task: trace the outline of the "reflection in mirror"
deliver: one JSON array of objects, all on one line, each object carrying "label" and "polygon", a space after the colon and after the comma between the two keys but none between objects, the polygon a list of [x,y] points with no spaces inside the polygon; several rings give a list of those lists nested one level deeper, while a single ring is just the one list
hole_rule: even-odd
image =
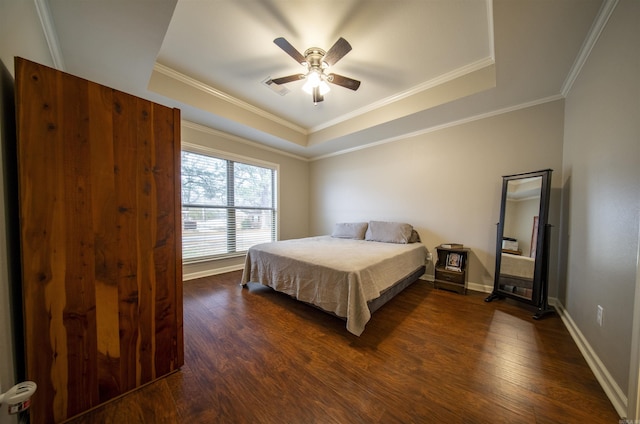
[{"label": "reflection in mirror", "polygon": [[499,289],[530,300],[533,298],[533,287],[538,220],[540,205],[540,195],[542,183],[542,177],[508,180],[507,185],[502,246]]},{"label": "reflection in mirror", "polygon": [[548,232],[549,226],[547,222],[549,204],[551,169],[541,171],[505,176],[503,177],[502,196],[496,248],[496,267],[493,292],[485,300],[489,302],[495,299],[508,297],[538,306],[539,310],[534,318],[538,318],[550,311],[547,304]]}]

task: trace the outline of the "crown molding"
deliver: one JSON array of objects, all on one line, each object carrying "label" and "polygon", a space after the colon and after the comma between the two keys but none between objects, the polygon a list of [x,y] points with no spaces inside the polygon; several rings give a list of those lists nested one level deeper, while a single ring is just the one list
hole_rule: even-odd
[{"label": "crown molding", "polygon": [[561,88],[561,94],[566,98],[571,89],[580,72],[608,21],[618,3],[618,0],[605,0],[600,9],[588,34],[583,43],[579,53],[570,70]]},{"label": "crown molding", "polygon": [[39,17],[44,34],[53,62],[55,68],[62,71],[65,71],[65,67],[62,53],[52,17],[47,0],[33,0]]},{"label": "crown molding", "polygon": [[427,90],[469,74],[496,63],[492,57],[488,57],[461,67],[420,84],[402,92],[373,103],[361,108],[345,114],[338,118],[311,128],[308,133],[313,133],[328,128],[356,117],[375,110],[420,93]]},{"label": "crown molding", "polygon": [[373,147],[414,137],[479,120],[484,119],[535,106],[542,104],[565,99],[560,95],[555,95],[508,107],[485,113],[475,115],[465,118],[448,122],[408,133],[380,140],[372,143],[319,156],[309,159],[313,161],[319,160]]},{"label": "crown molding", "polygon": [[280,149],[274,148],[237,136],[186,120],[180,121],[183,127],[188,128],[211,135],[247,145],[256,148],[289,157],[306,162],[311,162],[370,148],[389,143],[394,142],[456,126],[491,117],[500,115],[559,100],[564,100],[564,97],[560,95],[555,95],[508,107],[458,120],[453,121],[416,131],[388,138],[364,145],[310,158],[303,157]]},{"label": "crown molding", "polygon": [[209,95],[232,104],[249,112],[260,116],[278,124],[287,127],[304,135],[308,135],[308,130],[282,118],[261,109],[210,86],[200,81],[179,72],[167,66],[156,62],[153,69],[157,72],[182,83],[188,85]]},{"label": "crown molding", "polygon": [[[231,141],[247,145],[256,148],[303,161],[308,162],[309,159],[283,150],[271,147],[237,136],[199,124],[192,122],[193,121],[181,120],[181,126],[187,128]],[[190,144],[194,143],[187,143]]]}]

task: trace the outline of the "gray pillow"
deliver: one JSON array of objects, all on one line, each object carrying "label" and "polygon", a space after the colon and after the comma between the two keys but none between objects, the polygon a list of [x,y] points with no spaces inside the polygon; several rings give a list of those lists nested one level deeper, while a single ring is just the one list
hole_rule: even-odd
[{"label": "gray pillow", "polygon": [[366,222],[354,222],[352,223],[336,223],[333,232],[330,236],[337,238],[344,238],[362,240],[364,239],[365,235],[368,225]]},{"label": "gray pillow", "polygon": [[409,243],[413,232],[413,228],[410,224],[395,222],[370,221],[364,238],[368,241],[373,241],[404,244]]}]

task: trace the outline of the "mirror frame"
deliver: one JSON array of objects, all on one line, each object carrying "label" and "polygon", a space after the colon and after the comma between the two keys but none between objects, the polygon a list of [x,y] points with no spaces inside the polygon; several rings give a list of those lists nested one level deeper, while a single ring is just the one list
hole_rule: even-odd
[{"label": "mirror frame", "polygon": [[[496,260],[493,292],[484,300],[488,302],[496,299],[507,297],[539,307],[539,312],[545,313],[549,309],[547,301],[548,295],[548,265],[549,225],[548,220],[552,169],[547,169],[539,171],[503,176],[500,216],[500,220],[497,224],[496,253]],[[500,289],[499,282],[502,254],[502,242],[504,234],[508,182],[515,180],[527,179],[541,176],[541,185],[535,260],[532,293],[531,299]]]}]

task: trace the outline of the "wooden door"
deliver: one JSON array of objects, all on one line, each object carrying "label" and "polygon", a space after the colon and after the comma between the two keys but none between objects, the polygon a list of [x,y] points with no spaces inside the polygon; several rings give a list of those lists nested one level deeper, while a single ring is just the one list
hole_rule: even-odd
[{"label": "wooden door", "polygon": [[20,58],[16,58],[16,91],[20,219],[27,378],[38,384],[31,409],[31,423],[60,422],[176,370],[183,364],[180,176],[180,112]]}]

